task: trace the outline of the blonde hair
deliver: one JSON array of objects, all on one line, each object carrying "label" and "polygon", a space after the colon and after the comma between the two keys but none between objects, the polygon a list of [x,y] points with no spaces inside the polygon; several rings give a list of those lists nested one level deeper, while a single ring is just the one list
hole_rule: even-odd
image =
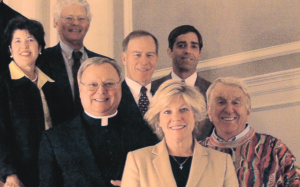
[{"label": "blonde hair", "polygon": [[196,88],[187,85],[177,80],[168,80],[163,83],[159,88],[153,98],[149,106],[149,108],[144,117],[144,118],[148,123],[153,130],[161,140],[164,136],[163,131],[158,127],[159,121],[159,115],[162,110],[168,105],[169,105],[173,98],[182,97],[187,104],[191,107],[194,115],[195,121],[195,126],[193,132],[193,137],[197,137],[201,127],[200,125],[203,120],[205,120],[207,112],[206,109],[206,105],[204,97]]}]

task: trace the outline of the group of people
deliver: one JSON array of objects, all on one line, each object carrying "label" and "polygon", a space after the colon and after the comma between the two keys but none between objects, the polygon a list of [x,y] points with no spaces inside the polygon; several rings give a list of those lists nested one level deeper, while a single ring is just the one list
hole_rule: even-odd
[{"label": "group of people", "polygon": [[4,32],[3,43],[11,55],[10,62],[6,70],[0,76],[0,179],[5,187],[10,186],[22,187],[97,186],[151,187],[164,186],[192,187],[201,186],[275,186],[300,186],[300,170],[293,155],[283,142],[270,135],[258,133],[247,123],[251,113],[251,97],[246,85],[239,79],[231,77],[220,77],[212,83],[202,78],[196,70],[203,46],[201,34],[192,25],[184,25],[177,27],[171,31],[168,38],[169,46],[167,52],[172,61],[172,72],[166,76],[151,82],[158,60],[158,42],[155,36],[147,31],[137,30],[130,33],[123,41],[122,61],[127,73],[124,79],[121,68],[114,59],[90,51],[82,44],[91,22],[91,15],[89,5],[85,0],[59,0],[54,9],[54,24],[60,36],[60,41],[56,46],[45,49],[44,30],[42,25],[37,21],[21,17],[14,18],[8,24]]}]

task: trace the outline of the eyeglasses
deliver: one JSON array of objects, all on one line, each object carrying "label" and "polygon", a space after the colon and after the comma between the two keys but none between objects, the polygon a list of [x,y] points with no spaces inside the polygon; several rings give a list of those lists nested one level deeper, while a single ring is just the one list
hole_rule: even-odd
[{"label": "eyeglasses", "polygon": [[97,84],[99,83],[84,84],[81,82],[79,82],[83,85],[90,91],[97,91],[100,87],[101,85],[105,88],[103,89],[110,90],[111,90],[115,89],[120,82],[116,83],[108,82],[109,83]]},{"label": "eyeglasses", "polygon": [[61,20],[62,18],[65,22],[70,23],[75,21],[76,20],[81,23],[84,23],[88,21],[89,20],[85,17],[76,17],[78,18],[70,17],[61,17]]}]

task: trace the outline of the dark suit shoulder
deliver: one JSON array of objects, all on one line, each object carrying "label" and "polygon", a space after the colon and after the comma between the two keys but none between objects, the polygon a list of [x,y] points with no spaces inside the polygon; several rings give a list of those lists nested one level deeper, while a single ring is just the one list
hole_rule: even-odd
[{"label": "dark suit shoulder", "polygon": [[80,116],[78,114],[78,116],[72,119],[59,124],[51,128],[44,132],[49,136],[54,136],[58,137],[70,133],[70,130],[73,130],[77,128],[77,127],[82,125],[82,121]]},{"label": "dark suit shoulder", "polygon": [[201,77],[200,73],[198,71],[197,75],[197,79],[201,80],[205,85],[209,87],[211,83],[211,82]]},{"label": "dark suit shoulder", "polygon": [[206,80],[200,76],[200,73],[197,73],[197,78],[195,84],[195,85],[204,96],[206,95],[206,92],[208,88],[211,84],[212,83]]},{"label": "dark suit shoulder", "polygon": [[167,80],[171,79],[171,73],[166,76],[160,78],[153,81],[152,80],[151,87],[152,91],[155,93],[158,89],[161,84]]},{"label": "dark suit shoulder", "polygon": [[85,51],[86,51],[89,58],[95,57],[99,57],[111,59],[112,61],[112,58],[106,56],[93,52],[89,50],[85,47],[84,46]]},{"label": "dark suit shoulder", "polygon": [[3,72],[0,74],[0,78],[1,82],[11,80],[10,72],[7,68],[7,70]]}]

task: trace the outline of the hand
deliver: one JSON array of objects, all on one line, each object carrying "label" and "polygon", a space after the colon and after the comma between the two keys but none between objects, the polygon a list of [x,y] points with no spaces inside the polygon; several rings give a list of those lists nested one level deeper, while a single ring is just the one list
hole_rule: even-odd
[{"label": "hand", "polygon": [[25,187],[23,184],[18,178],[16,174],[14,174],[7,176],[6,181],[6,183],[4,185],[4,187]]},{"label": "hand", "polygon": [[121,186],[121,181],[119,180],[111,180],[111,184],[115,186]]}]

